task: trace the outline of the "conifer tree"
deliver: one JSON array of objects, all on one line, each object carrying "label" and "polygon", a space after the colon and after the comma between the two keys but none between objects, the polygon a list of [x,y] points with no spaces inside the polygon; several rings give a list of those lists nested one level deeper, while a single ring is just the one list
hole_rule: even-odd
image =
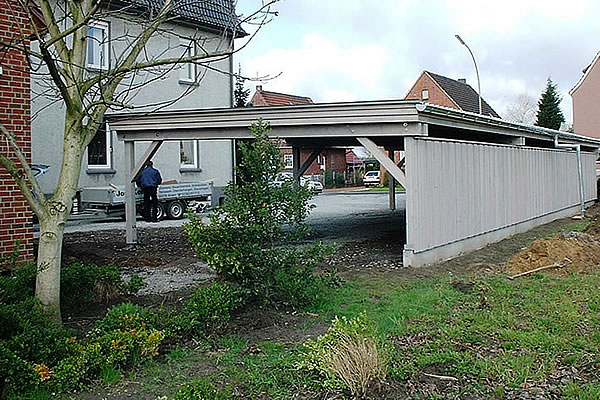
[{"label": "conifer tree", "polygon": [[248,104],[248,98],[250,93],[250,89],[245,89],[244,86],[245,79],[241,76],[241,64],[239,64],[238,69],[238,73],[236,77],[235,87],[234,94],[234,107],[238,108],[242,107],[246,107]]},{"label": "conifer tree", "polygon": [[550,78],[548,78],[546,88],[542,94],[538,103],[537,119],[535,125],[552,129],[559,129],[562,122],[566,122],[564,116],[560,107],[560,103],[562,99],[558,93],[556,84],[554,84]]}]

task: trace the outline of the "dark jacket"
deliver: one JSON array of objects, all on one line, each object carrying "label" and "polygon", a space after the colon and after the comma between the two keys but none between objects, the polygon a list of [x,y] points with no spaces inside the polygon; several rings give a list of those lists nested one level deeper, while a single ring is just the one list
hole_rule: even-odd
[{"label": "dark jacket", "polygon": [[143,188],[146,187],[155,187],[161,184],[162,180],[160,172],[156,169],[152,167],[146,167],[137,178],[136,182],[138,186]]}]

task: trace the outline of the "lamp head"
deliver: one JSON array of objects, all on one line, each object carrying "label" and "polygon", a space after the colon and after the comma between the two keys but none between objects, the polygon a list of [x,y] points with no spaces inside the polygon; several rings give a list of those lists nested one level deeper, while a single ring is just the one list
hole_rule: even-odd
[{"label": "lamp head", "polygon": [[458,34],[455,34],[456,39],[463,45],[467,45],[466,44]]}]

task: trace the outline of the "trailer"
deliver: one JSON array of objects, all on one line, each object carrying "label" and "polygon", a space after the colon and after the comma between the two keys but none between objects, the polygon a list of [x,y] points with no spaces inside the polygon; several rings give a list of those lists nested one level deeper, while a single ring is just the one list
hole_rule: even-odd
[{"label": "trailer", "polygon": [[[158,206],[158,220],[166,218],[175,219],[182,219],[189,207],[197,212],[203,212],[211,206],[220,204],[223,198],[222,191],[215,187],[212,182],[196,182],[192,183],[170,183],[160,185],[157,190]],[[125,216],[125,191],[124,186],[109,185],[102,187],[83,187],[78,192],[79,211],[87,213],[103,213],[109,216]],[[138,210],[142,212],[143,200],[143,193],[141,188],[136,188],[135,196]]]}]

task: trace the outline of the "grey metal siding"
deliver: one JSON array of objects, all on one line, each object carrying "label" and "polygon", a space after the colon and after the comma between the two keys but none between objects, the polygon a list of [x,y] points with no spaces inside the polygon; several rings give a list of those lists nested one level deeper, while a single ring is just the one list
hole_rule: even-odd
[{"label": "grey metal siding", "polygon": [[[474,143],[424,138],[406,138],[407,214],[407,249],[417,253],[528,221],[579,205],[578,175],[576,153],[572,151]],[[589,201],[597,198],[595,174],[596,153],[583,153],[585,200]]]}]

